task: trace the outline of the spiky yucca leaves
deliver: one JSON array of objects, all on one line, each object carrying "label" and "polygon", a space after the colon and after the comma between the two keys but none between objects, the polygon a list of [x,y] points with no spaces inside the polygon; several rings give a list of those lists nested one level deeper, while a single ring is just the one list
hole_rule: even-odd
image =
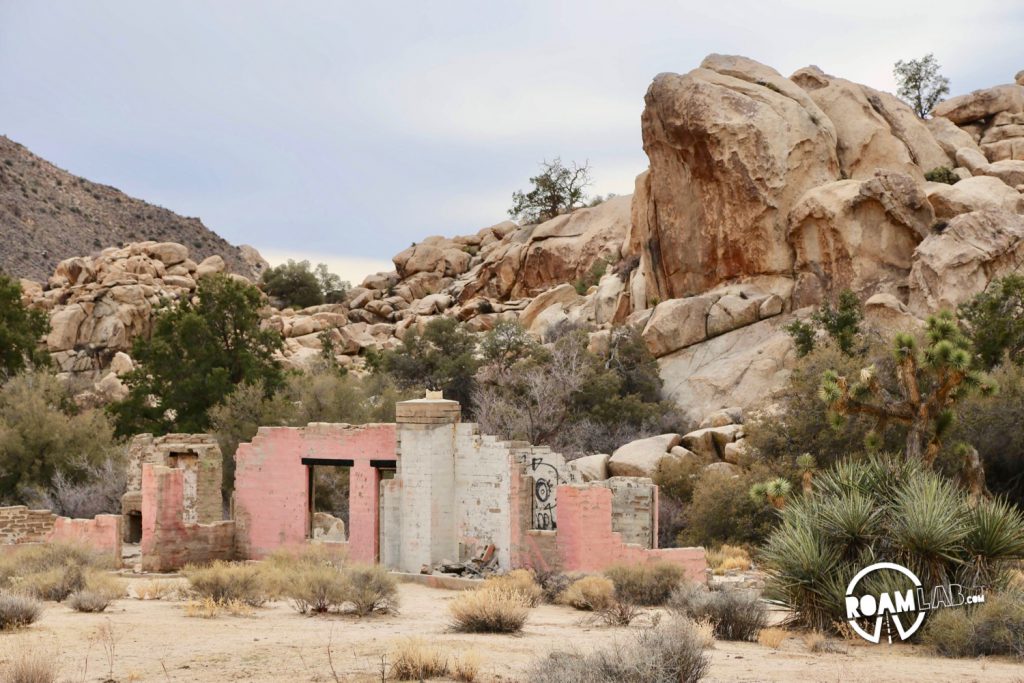
[{"label": "spiky yucca leaves", "polygon": [[[984,501],[971,508],[967,494],[921,464],[875,454],[858,461],[844,460],[816,477],[813,494],[793,500],[781,513],[781,523],[770,536],[761,555],[766,573],[766,597],[792,610],[792,622],[811,628],[829,630],[844,619],[843,598],[847,582],[862,568],[879,561],[894,561],[909,567],[927,586],[942,582],[999,586],[1011,562],[1024,558],[1024,513],[1003,501]],[[905,588],[898,577],[873,577],[880,587]]]},{"label": "spiky yucca leaves", "polygon": [[961,582],[968,585],[1000,585],[1006,577],[1000,570],[999,564],[1024,556],[1024,512],[1002,498],[982,501],[970,511],[970,520],[964,542],[967,559],[961,575]]},{"label": "spiky yucca leaves", "polygon": [[[901,423],[908,426],[904,453],[907,459],[921,461],[931,467],[940,451],[942,439],[949,431],[954,419],[952,408],[957,400],[967,392],[976,390],[988,393],[996,390],[995,385],[987,376],[972,369],[973,357],[969,341],[962,333],[953,315],[948,310],[929,317],[926,328],[926,346],[919,350],[917,340],[910,334],[903,333],[895,334],[893,352],[900,395],[895,395],[884,387],[874,367],[865,368],[854,383],[832,370],[824,372],[818,395],[828,406],[832,425],[842,424],[843,417],[850,415],[864,415],[876,419],[876,425],[869,437],[868,449],[873,451],[879,442],[879,434],[891,423]],[[980,475],[971,467],[972,477]]]}]

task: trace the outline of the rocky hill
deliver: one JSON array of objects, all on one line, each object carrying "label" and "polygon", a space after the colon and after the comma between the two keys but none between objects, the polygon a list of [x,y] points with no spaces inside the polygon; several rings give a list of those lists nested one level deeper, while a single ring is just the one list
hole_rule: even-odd
[{"label": "rocky hill", "polygon": [[0,269],[12,276],[44,281],[60,261],[66,258],[96,253],[105,247],[146,240],[185,243],[199,260],[214,255],[222,256],[230,271],[250,276],[258,274],[261,260],[252,248],[241,249],[232,245],[205,226],[199,219],[182,217],[168,210],[128,196],[116,189],[75,176],[38,157],[19,144],[0,135],[0,238],[4,246],[0,253]]},{"label": "rocky hill", "polygon": [[[786,78],[767,66],[742,57],[711,55],[689,74],[659,74],[648,90],[641,126],[650,168],[636,179],[636,192],[540,224],[522,226],[507,221],[461,237],[429,237],[394,256],[395,271],[371,275],[341,303],[300,310],[265,310],[264,324],[285,336],[284,361],[299,368],[320,357],[322,331],[332,336],[339,362],[358,371],[364,350],[394,348],[411,326],[420,326],[437,316],[454,316],[476,331],[489,330],[499,319],[516,319],[541,339],[563,324],[588,328],[594,348],[607,343],[612,325],[634,325],[659,363],[667,394],[697,422],[716,409],[755,407],[784,384],[795,361],[793,343],[782,327],[828,296],[849,287],[864,301],[867,322],[881,330],[914,329],[928,313],[957,305],[1024,262],[1024,72],[1013,83],[949,99],[925,122],[893,96],[807,67]],[[126,353],[134,336],[147,333],[153,305],[162,295],[186,296],[204,274],[224,268],[215,258],[197,264],[183,246],[148,242],[105,250],[94,258],[63,261],[46,286],[24,282],[26,300],[51,311],[53,329],[45,342],[64,373],[91,378],[101,399],[122,392],[117,376],[132,365]],[[927,181],[939,167],[955,173],[956,184]]]}]

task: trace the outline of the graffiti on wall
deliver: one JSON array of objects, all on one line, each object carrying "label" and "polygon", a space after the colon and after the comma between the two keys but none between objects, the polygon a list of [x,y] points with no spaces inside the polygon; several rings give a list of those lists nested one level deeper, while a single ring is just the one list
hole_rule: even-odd
[{"label": "graffiti on wall", "polygon": [[543,530],[554,530],[556,526],[556,501],[555,494],[556,488],[561,482],[559,470],[553,465],[544,461],[542,457],[533,457],[530,466],[530,473],[534,480],[533,493],[533,528]]}]

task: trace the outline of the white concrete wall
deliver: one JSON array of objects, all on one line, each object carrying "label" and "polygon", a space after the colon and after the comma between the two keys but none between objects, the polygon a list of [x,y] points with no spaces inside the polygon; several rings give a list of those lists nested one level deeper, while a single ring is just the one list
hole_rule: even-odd
[{"label": "white concrete wall", "polygon": [[423,565],[431,566],[446,560],[455,561],[459,558],[455,532],[455,508],[454,447],[456,424],[447,423],[435,425],[399,424],[400,455],[396,477],[402,480],[400,511],[401,543],[401,556],[398,567],[404,571],[419,572]]},{"label": "white concrete wall", "polygon": [[498,441],[492,436],[479,436],[476,424],[461,424],[456,439],[456,528],[462,552],[461,560],[466,561],[476,556],[490,544],[494,545],[500,568],[510,567],[511,519],[511,493],[512,461],[510,444]]}]

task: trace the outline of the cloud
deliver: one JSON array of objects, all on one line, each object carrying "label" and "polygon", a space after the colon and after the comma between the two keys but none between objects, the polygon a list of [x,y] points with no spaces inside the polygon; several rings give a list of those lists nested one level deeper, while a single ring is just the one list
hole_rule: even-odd
[{"label": "cloud", "polygon": [[273,266],[280,265],[289,260],[299,261],[306,260],[312,264],[325,263],[330,271],[355,286],[360,284],[366,276],[374,273],[394,270],[394,264],[388,260],[358,257],[320,252],[309,252],[298,250],[282,250],[274,248],[258,248],[263,257]]}]

